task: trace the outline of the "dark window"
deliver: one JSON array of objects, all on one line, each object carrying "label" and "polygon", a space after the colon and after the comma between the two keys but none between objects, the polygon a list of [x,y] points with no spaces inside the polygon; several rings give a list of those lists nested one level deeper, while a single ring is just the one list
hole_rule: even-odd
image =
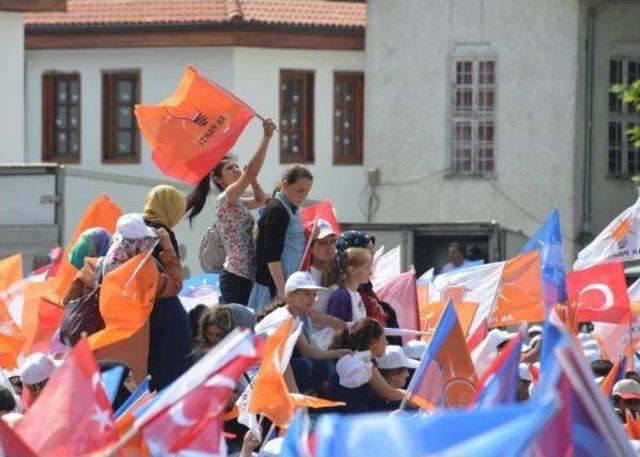
[{"label": "dark window", "polygon": [[80,79],[79,73],[66,73],[48,72],[43,74],[42,87],[42,100],[43,112],[42,121],[43,133],[42,137],[43,141],[42,156],[44,161],[53,161],[63,163],[78,163],[80,159]]},{"label": "dark window", "polygon": [[313,147],[314,111],[314,73],[311,71],[281,70],[280,75],[280,159],[281,163],[313,163],[314,159]]},{"label": "dark window", "polygon": [[334,77],[334,126],[333,165],[361,165],[363,158],[363,137],[364,89],[364,74],[360,72],[335,72]]},{"label": "dark window", "polygon": [[452,108],[452,142],[451,173],[463,175],[493,175],[495,170],[494,146],[495,142],[495,95],[496,91],[495,62],[490,60],[462,60],[454,62],[454,76]]},{"label": "dark window", "polygon": [[140,163],[140,135],[134,114],[135,104],[139,103],[140,95],[139,71],[123,71],[121,72],[103,72],[103,98],[102,121],[103,129],[102,133],[103,141],[102,157],[104,163]]}]

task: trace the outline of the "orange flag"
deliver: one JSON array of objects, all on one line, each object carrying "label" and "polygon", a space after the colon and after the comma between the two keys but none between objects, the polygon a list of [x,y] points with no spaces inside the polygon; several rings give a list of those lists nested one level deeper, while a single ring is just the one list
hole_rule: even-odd
[{"label": "orange flag", "polygon": [[55,276],[56,280],[56,290],[59,296],[63,297],[77,272],[76,268],[71,265],[68,259],[69,254],[75,243],[82,233],[86,230],[93,227],[101,227],[112,233],[115,231],[117,219],[123,214],[120,208],[105,194],[101,194],[85,211],[72,236],[64,252],[60,266]]},{"label": "orange flag", "polygon": [[23,270],[22,255],[21,253],[0,260],[0,292],[4,292],[13,284],[19,281],[23,278]]},{"label": "orange flag", "polygon": [[297,393],[289,393],[291,398],[296,407],[305,408],[312,408],[316,409],[325,408],[344,406],[346,404],[343,402],[337,402],[324,399],[316,397],[305,395]]},{"label": "orange flag", "polygon": [[220,87],[200,76],[195,68],[187,66],[183,77],[173,95],[157,105],[136,105],[135,112],[139,128],[152,149],[152,159],[164,174],[194,185],[210,172],[235,143],[247,124],[254,116],[253,111],[241,101]]},{"label": "orange flag", "polygon": [[278,426],[283,427],[293,418],[295,407],[294,402],[290,396],[283,376],[280,370],[280,363],[293,322],[290,317],[266,340],[264,356],[253,386],[249,408],[249,412],[263,414]]},{"label": "orange flag", "polygon": [[544,321],[544,301],[541,277],[539,251],[536,250],[520,255],[506,262],[502,275],[501,290],[498,296],[495,308],[490,321],[490,327],[516,325],[522,322],[539,322]]},{"label": "orange flag", "polygon": [[629,410],[625,410],[626,421],[625,428],[627,432],[629,439],[640,440],[640,424],[637,419],[636,420]]},{"label": "orange flag", "polygon": [[[429,342],[436,326],[439,321],[445,306],[441,301],[419,304],[420,320],[421,329],[427,333],[422,338],[424,341]],[[460,301],[454,301],[454,308],[461,328],[466,338],[468,331],[479,305],[476,303]]]},{"label": "orange flag", "polygon": [[59,326],[62,317],[63,309],[59,304],[60,298],[55,289],[56,285],[55,278],[49,278],[41,282],[30,282],[25,285],[24,292],[24,302],[22,314],[22,329],[26,339],[23,349],[23,355],[27,355],[33,352],[41,352],[46,350]]},{"label": "orange flag", "polygon": [[100,312],[105,324],[105,328],[97,333],[90,335],[88,339],[90,347],[94,350],[109,345],[127,338],[137,332],[147,321],[153,306],[159,273],[148,251],[137,255],[107,274],[104,278],[100,289],[99,306]]},{"label": "orange flag", "polygon": [[26,338],[22,331],[13,320],[4,302],[0,298],[0,367],[11,370],[17,367],[17,358],[24,345]]}]

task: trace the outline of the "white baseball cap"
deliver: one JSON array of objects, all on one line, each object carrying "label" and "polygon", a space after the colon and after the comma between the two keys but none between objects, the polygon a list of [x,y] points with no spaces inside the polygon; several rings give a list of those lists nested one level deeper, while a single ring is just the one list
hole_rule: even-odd
[{"label": "white baseball cap", "polygon": [[412,359],[421,360],[429,344],[420,340],[409,340],[403,347],[404,350],[407,356]]},{"label": "white baseball cap", "polygon": [[290,294],[288,293],[294,292],[299,289],[314,290],[325,290],[325,288],[316,285],[310,273],[305,271],[297,271],[290,275],[286,282],[285,287],[285,294]]},{"label": "white baseball cap", "polygon": [[402,347],[393,345],[387,345],[384,356],[376,357],[379,369],[395,369],[404,367],[412,369],[416,369],[420,364],[417,360],[414,360],[407,357]]},{"label": "white baseball cap", "polygon": [[49,379],[57,367],[58,366],[50,357],[43,353],[37,352],[29,355],[20,366],[20,377],[23,384],[28,385],[34,385]]},{"label": "white baseball cap", "polygon": [[527,333],[527,335],[531,336],[536,333],[541,334],[543,333],[543,329],[542,326],[535,324],[528,328]]},{"label": "white baseball cap", "polygon": [[339,377],[339,384],[348,388],[357,388],[367,383],[371,377],[373,365],[371,362],[366,362],[363,358],[363,354],[357,353],[355,354],[348,354],[339,359],[336,365],[336,372]]},{"label": "white baseball cap", "polygon": [[625,399],[640,399],[640,385],[635,381],[631,379],[623,379],[615,383],[612,392],[612,396],[617,395]]},{"label": "white baseball cap", "polygon": [[331,226],[326,220],[322,219],[318,219],[317,226],[317,235],[316,239],[322,239],[332,235],[337,237],[337,235]]},{"label": "white baseball cap", "polygon": [[140,213],[129,213],[123,215],[118,218],[116,226],[116,232],[121,234],[124,238],[131,239],[138,239],[148,237],[156,238],[157,236],[156,232],[150,227],[146,225]]}]

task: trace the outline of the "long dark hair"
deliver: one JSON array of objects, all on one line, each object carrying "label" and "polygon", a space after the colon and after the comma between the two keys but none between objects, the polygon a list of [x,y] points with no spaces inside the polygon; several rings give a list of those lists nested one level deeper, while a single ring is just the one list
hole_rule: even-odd
[{"label": "long dark hair", "polygon": [[335,334],[331,346],[332,349],[350,349],[354,351],[366,351],[371,349],[371,344],[375,338],[377,339],[384,335],[384,330],[379,322],[371,318],[363,318],[355,323],[351,328]]},{"label": "long dark hair", "polygon": [[221,191],[225,190],[220,185],[218,181],[222,175],[222,171],[227,164],[236,160],[234,156],[227,156],[217,163],[213,170],[202,179],[188,196],[186,210],[190,225],[191,225],[194,218],[203,210],[206,200],[211,188],[211,181]]}]

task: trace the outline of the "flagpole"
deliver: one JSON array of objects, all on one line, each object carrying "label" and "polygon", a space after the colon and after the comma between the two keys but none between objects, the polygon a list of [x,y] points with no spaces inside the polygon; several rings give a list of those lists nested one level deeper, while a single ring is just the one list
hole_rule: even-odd
[{"label": "flagpole", "polygon": [[313,224],[309,239],[304,250],[301,262],[299,266],[298,270],[302,270],[302,268],[304,264],[312,243],[314,239],[315,232],[318,224],[318,217],[316,217]]}]

